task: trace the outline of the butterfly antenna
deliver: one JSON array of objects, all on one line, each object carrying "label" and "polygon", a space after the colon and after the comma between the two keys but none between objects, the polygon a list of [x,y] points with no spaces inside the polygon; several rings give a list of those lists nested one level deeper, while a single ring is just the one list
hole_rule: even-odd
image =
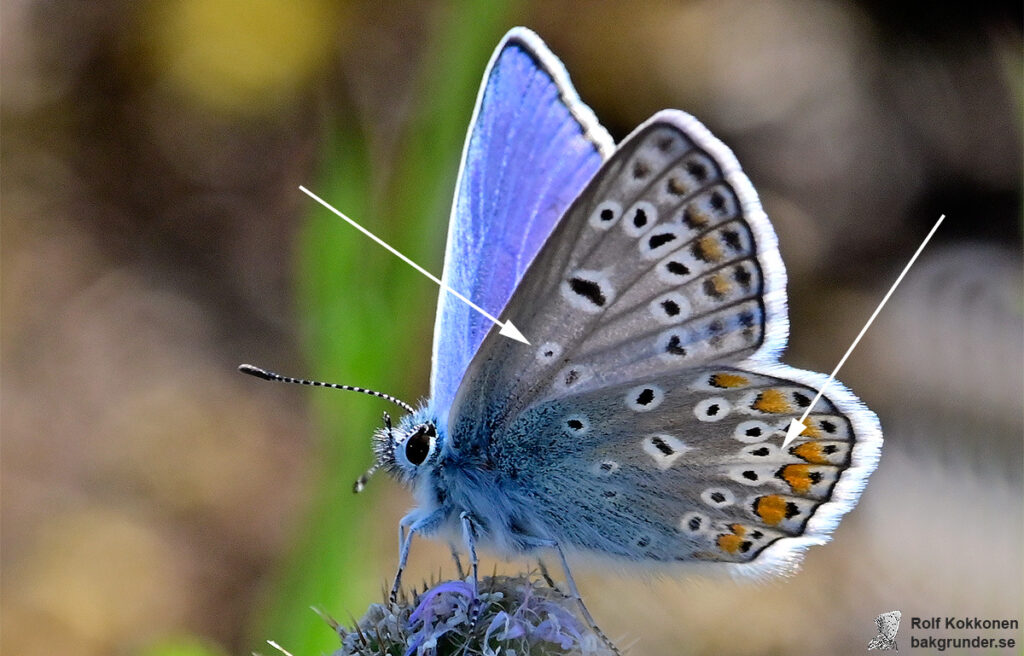
[{"label": "butterfly antenna", "polygon": [[379,464],[375,463],[363,474],[356,480],[353,486],[353,492],[357,494],[364,490],[369,479],[379,468]]},{"label": "butterfly antenna", "polygon": [[243,364],[238,367],[240,372],[260,378],[265,380],[337,389],[357,392],[381,398],[397,405],[410,413],[416,411],[411,405],[390,395],[372,390],[354,386],[301,379],[285,376],[259,368],[249,364]]}]

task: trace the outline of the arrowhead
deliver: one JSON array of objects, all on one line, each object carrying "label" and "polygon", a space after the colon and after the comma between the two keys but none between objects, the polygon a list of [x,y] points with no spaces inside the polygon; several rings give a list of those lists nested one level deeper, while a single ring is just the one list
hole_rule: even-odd
[{"label": "arrowhead", "polygon": [[805,430],[806,426],[798,419],[793,419],[787,430],[786,435],[782,444],[783,450],[787,447]]},{"label": "arrowhead", "polygon": [[502,326],[499,332],[499,334],[528,345],[531,343],[526,338],[514,325],[511,321],[507,321]]}]

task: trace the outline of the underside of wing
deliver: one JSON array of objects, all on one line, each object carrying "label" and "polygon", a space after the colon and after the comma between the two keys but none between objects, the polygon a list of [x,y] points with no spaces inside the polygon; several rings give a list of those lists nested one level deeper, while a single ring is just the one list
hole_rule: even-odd
[{"label": "underside of wing", "polygon": [[746,358],[773,361],[786,341],[785,276],[772,229],[749,182],[730,151],[693,118],[677,110],[659,113],[628,137],[573,204],[527,272],[504,312],[534,343],[529,347],[492,335],[482,344],[452,411],[474,414],[484,402],[500,418],[513,416],[530,405],[562,395],[719,362],[737,362]]},{"label": "underside of wing", "polygon": [[845,512],[852,508],[877,460],[882,436],[875,416],[838,383],[811,408],[804,433],[783,450],[781,443],[789,422],[807,410],[825,376],[778,365],[758,371],[721,367],[664,375],[564,397],[531,407],[510,426],[510,438],[491,448],[497,466],[519,472],[519,486],[530,491],[539,516],[534,525],[552,527],[552,538],[581,550],[629,559],[673,563],[725,563],[738,573],[755,575],[790,569],[806,546],[823,543]]},{"label": "underside of wing", "polygon": [[[572,88],[564,68],[535,34],[520,27],[509,32],[498,47],[485,74],[464,150],[449,228],[443,282],[493,315],[498,315],[556,223],[612,151],[613,142]],[[461,300],[441,290],[434,338],[431,398],[436,407],[448,409],[470,361],[493,324]]]}]

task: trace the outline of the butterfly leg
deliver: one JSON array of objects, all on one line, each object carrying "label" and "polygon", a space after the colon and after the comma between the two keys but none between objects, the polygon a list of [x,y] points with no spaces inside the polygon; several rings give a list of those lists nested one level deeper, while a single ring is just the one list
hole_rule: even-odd
[{"label": "butterfly leg", "polygon": [[621,656],[621,653],[616,646],[604,633],[599,627],[586,607],[577,588],[568,563],[561,545],[557,541],[551,540],[537,540],[536,545],[555,549],[559,555],[569,590],[570,596],[575,599],[583,617],[588,622],[591,629],[606,645],[616,656]]},{"label": "butterfly leg", "polygon": [[538,558],[537,561],[541,575],[547,585],[554,590],[559,591],[557,585],[551,577],[545,563],[542,559]]},{"label": "butterfly leg", "polygon": [[456,567],[458,578],[462,580],[466,579],[466,575],[462,565],[461,559],[457,549],[453,542],[449,542],[450,552]]},{"label": "butterfly leg", "polygon": [[463,537],[469,553],[472,577],[474,599],[477,595],[478,587],[478,560],[475,545],[476,533],[475,526],[475,522],[472,516],[469,512],[465,511],[460,514],[460,519],[462,523]]},{"label": "butterfly leg", "polygon": [[478,618],[480,610],[480,604],[478,594],[478,560],[475,546],[476,534],[476,523],[473,517],[467,510],[460,514],[460,519],[462,523],[463,535],[469,554],[472,580],[473,599],[470,607],[469,618],[471,623],[475,624]]},{"label": "butterfly leg", "polygon": [[393,585],[389,597],[390,602],[396,602],[401,583],[401,578],[406,565],[413,535],[418,532],[431,532],[439,527],[447,517],[447,512],[441,508],[424,517],[414,512],[407,515],[399,521],[399,537],[400,541],[399,562]]}]

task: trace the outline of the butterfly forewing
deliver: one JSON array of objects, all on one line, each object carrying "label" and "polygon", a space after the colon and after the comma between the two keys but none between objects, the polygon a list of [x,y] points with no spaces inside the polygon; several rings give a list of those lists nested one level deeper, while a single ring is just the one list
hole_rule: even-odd
[{"label": "butterfly forewing", "polygon": [[451,413],[454,444],[485,443],[498,466],[526,474],[541,512],[559,540],[584,549],[641,559],[749,563],[766,553],[767,569],[783,565],[798,547],[822,539],[854,501],[877,455],[877,423],[856,398],[838,387],[811,408],[804,435],[784,450],[780,446],[788,424],[808,407],[824,377],[778,365],[775,359],[785,340],[784,275],[772,229],[731,153],[692,118],[680,112],[662,112],[630,135],[573,204],[525,275],[505,310],[533,343],[527,347],[490,333],[470,366]]},{"label": "butterfly forewing", "polygon": [[501,343],[496,334],[479,352],[471,375],[473,394],[486,394],[492,384],[510,415],[545,398],[718,361],[739,361],[770,341],[784,340],[785,320],[780,300],[783,276],[772,233],[756,199],[731,156],[713,155],[692,134],[704,128],[682,112],[662,112],[627,139],[568,211],[522,281],[503,315],[515,321],[533,343],[532,350]]},{"label": "butterfly forewing", "polygon": [[[549,233],[613,148],[611,139],[577,97],[562,66],[532,32],[519,28],[512,30],[500,44],[487,70],[467,139],[450,224],[444,274],[446,284],[492,314],[499,314]],[[440,293],[430,397],[436,408],[449,408],[468,364],[490,328],[492,322],[444,290]]]}]

